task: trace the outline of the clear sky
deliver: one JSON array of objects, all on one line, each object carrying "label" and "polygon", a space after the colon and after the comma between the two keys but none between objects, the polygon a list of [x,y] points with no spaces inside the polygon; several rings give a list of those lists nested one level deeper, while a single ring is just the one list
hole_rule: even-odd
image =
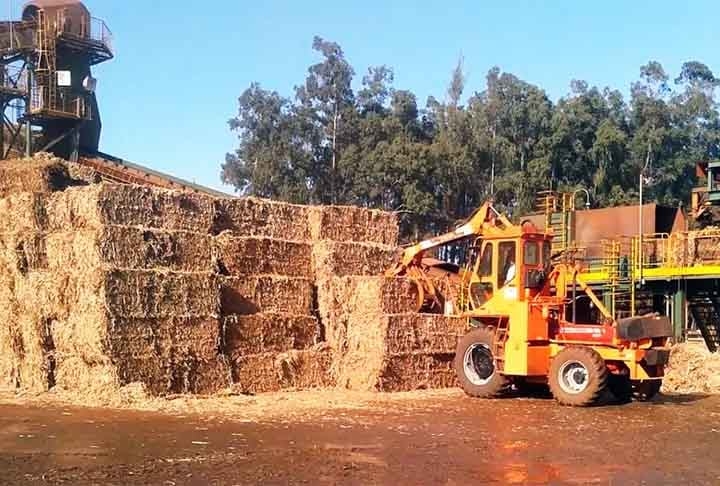
[{"label": "clear sky", "polygon": [[594,0],[499,1],[469,0],[424,1],[420,0],[284,0],[222,0],[201,2],[186,0],[86,0],[93,15],[105,19],[115,36],[116,59],[95,69],[103,124],[102,151],[205,185],[223,189],[218,173],[226,152],[233,150],[236,142],[226,123],[235,113],[237,96],[253,81],[288,96],[304,79],[307,67],[318,59],[310,47],[314,34],[339,43],[357,72],[357,83],[368,66],[386,64],[395,70],[395,87],[415,91],[422,105],[429,94],[442,98],[457,58],[463,54],[468,77],[467,94],[484,89],[484,74],[495,65],[545,89],[554,100],[566,93],[572,79],[585,79],[592,85],[617,87],[626,91],[638,75],[640,66],[649,60],[659,60],[674,77],[684,61],[694,59],[707,63],[717,74],[720,69],[720,1],[716,0]]}]

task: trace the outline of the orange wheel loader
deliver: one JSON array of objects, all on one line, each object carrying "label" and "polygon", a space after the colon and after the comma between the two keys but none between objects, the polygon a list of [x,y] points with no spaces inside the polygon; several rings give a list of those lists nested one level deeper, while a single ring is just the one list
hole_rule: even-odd
[{"label": "orange wheel loader", "polygon": [[[469,396],[486,398],[501,395],[513,386],[520,389],[546,383],[557,401],[564,405],[585,406],[598,402],[608,389],[620,400],[649,400],[659,391],[670,354],[668,343],[673,331],[668,317],[653,315],[639,316],[616,320],[581,277],[577,266],[570,263],[555,263],[551,254],[552,234],[541,231],[528,221],[516,226],[503,216],[488,202],[478,209],[468,221],[455,230],[404,249],[395,266],[387,271],[387,276],[406,276],[415,282],[419,290],[418,310],[462,316],[468,318],[469,330],[458,342],[455,360],[455,369],[462,388]],[[469,240],[470,256],[464,268],[453,272],[450,265],[425,257],[428,250]],[[438,273],[453,280],[456,290],[452,295],[445,295],[438,284]]]}]

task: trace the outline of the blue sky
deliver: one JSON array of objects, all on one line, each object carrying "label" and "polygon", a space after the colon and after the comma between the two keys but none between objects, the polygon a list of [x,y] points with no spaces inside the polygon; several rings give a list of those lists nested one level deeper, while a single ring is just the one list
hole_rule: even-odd
[{"label": "blue sky", "polygon": [[484,89],[485,72],[495,65],[545,89],[554,100],[566,93],[572,79],[585,79],[592,85],[619,87],[626,91],[645,62],[658,59],[674,77],[685,60],[698,59],[720,72],[719,30],[720,4],[717,0],[674,1],[610,0],[490,1],[486,0],[433,2],[418,0],[311,1],[227,0],[200,2],[185,0],[86,0],[93,15],[105,19],[114,34],[117,58],[95,70],[103,124],[102,151],[205,185],[225,190],[219,180],[220,163],[237,142],[225,123],[236,113],[236,98],[253,81],[288,96],[304,78],[307,67],[318,59],[310,47],[314,34],[340,43],[360,79],[369,65],[387,64],[395,70],[395,87],[415,91],[422,103],[430,93],[441,99],[458,56],[463,55],[468,76],[467,94]]}]

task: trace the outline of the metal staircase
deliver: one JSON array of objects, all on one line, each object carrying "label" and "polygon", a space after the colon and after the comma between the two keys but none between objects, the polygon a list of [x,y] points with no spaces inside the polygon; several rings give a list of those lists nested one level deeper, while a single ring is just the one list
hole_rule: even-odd
[{"label": "metal staircase", "polygon": [[554,236],[551,249],[553,255],[560,254],[571,248],[573,241],[573,236],[572,232],[575,207],[573,194],[569,193],[559,193],[552,191],[545,191],[539,194],[538,203],[538,209],[545,214],[545,218],[546,230],[552,231]]},{"label": "metal staircase", "polygon": [[703,338],[708,348],[712,352],[717,352],[720,348],[720,303],[711,298],[699,296],[689,299],[689,309],[693,319]]}]

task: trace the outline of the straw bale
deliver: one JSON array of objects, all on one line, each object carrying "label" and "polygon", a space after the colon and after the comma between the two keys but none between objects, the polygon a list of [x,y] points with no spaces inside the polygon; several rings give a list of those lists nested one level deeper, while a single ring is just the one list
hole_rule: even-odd
[{"label": "straw bale", "polygon": [[13,319],[16,326],[16,334],[13,342],[17,368],[16,373],[17,383],[23,390],[36,392],[49,390],[54,384],[54,359],[52,343],[50,332],[49,321],[36,313],[30,312],[17,312]]},{"label": "straw bale", "polygon": [[[412,314],[394,315],[364,314],[358,312],[349,317],[346,340],[343,354],[333,367],[341,385],[351,389],[366,390],[383,390],[383,376],[397,376],[393,379],[400,384],[399,370],[406,369],[415,372],[411,367],[403,368],[397,358],[407,356],[415,356],[416,361],[424,366],[418,372],[423,376],[436,369],[427,364],[444,362],[437,356],[450,355],[454,353],[458,337],[464,333],[466,324],[464,319],[434,315]],[[408,376],[408,383],[412,383],[415,378]],[[443,371],[441,365],[438,370]]]},{"label": "straw bale", "polygon": [[56,369],[55,373],[56,383],[55,389],[70,391],[76,396],[82,397],[89,403],[97,403],[98,399],[112,397],[120,388],[120,384],[116,366],[110,363],[88,363],[82,357],[56,353]]},{"label": "straw bale", "polygon": [[216,275],[209,273],[189,273],[137,270],[123,270],[96,268],[94,272],[83,272],[76,274],[57,272],[55,279],[58,284],[55,296],[58,311],[90,312],[96,310],[105,310],[113,316],[148,318],[215,316],[219,314],[219,286]]},{"label": "straw bale", "polygon": [[220,356],[220,321],[216,318],[193,319],[185,318],[155,319],[137,319],[113,318],[110,323],[110,348],[113,359],[117,364],[121,385],[137,382],[142,382],[152,394],[180,393],[212,393],[230,385],[230,368]]},{"label": "straw bale", "polygon": [[379,276],[348,276],[323,278],[317,280],[317,291],[318,311],[325,328],[326,337],[331,346],[337,347],[344,341],[347,327],[347,317],[359,307],[364,307],[365,312],[376,314],[400,314],[416,311],[418,299],[418,290],[415,284],[408,279]]},{"label": "straw bale", "polygon": [[716,262],[720,261],[720,236],[711,235],[707,235],[696,239],[696,251],[695,255],[699,261],[706,262]]},{"label": "straw bale", "polygon": [[271,392],[286,389],[301,389],[331,387],[336,383],[330,371],[332,356],[331,350],[326,345],[320,345],[310,350],[293,350],[281,353],[268,353],[241,357],[232,362],[234,388],[243,393],[256,393]]},{"label": "straw bale", "polygon": [[316,318],[309,316],[300,316],[287,314],[276,313],[272,314],[257,314],[246,316],[230,316],[222,318],[225,338],[225,351],[230,358],[234,360],[238,357],[271,352],[282,352],[294,349],[305,349],[314,345],[319,337],[319,324]]},{"label": "straw bale", "polygon": [[191,272],[209,272],[213,270],[212,246],[210,236],[197,233],[178,231],[154,230],[122,226],[104,226],[97,229],[85,229],[66,232],[55,232],[47,236],[46,243],[50,268],[60,269],[67,268],[92,268],[102,264],[103,267],[158,270],[162,269]]},{"label": "straw bale", "polygon": [[7,390],[14,390],[19,384],[19,378],[17,373],[18,367],[17,361],[21,344],[20,333],[17,324],[17,313],[16,304],[14,298],[14,279],[9,272],[0,267],[0,389]]},{"label": "straw bale", "polygon": [[279,312],[297,315],[312,315],[313,309],[314,283],[312,279],[270,275],[254,277],[221,277],[221,315],[228,315],[235,314],[242,315]]},{"label": "straw bale", "polygon": [[310,244],[277,239],[236,237],[226,232],[215,239],[216,254],[222,274],[234,276],[271,274],[301,277],[312,277],[312,248]]},{"label": "straw bale", "polygon": [[58,387],[70,390],[86,390],[95,388],[94,380],[102,384],[101,388],[112,390],[131,383],[141,382],[150,393],[157,395],[172,393],[211,393],[230,385],[230,368],[219,354],[220,326],[218,318],[187,318],[141,319],[114,316],[100,311],[95,313],[72,314],[67,322],[57,323],[53,330],[56,347],[57,372],[56,376]]},{"label": "straw bale", "polygon": [[306,241],[311,239],[308,221],[309,207],[249,197],[239,198],[218,199],[216,203],[216,219],[214,229],[214,233],[218,234],[230,230],[235,236],[262,237],[296,241]]},{"label": "straw bale", "polygon": [[45,205],[46,195],[39,193],[29,193],[24,193],[11,194],[4,198],[0,198],[0,232],[6,232],[13,233],[42,230],[46,227],[47,221],[47,216],[45,210]]},{"label": "straw bale", "polygon": [[457,386],[457,378],[453,366],[454,354],[403,354],[390,357],[383,362],[383,368],[377,380],[376,387],[377,391],[390,392],[410,391],[424,389],[447,388]]},{"label": "straw bale", "polygon": [[100,307],[81,311],[71,310],[66,316],[53,321],[51,330],[56,352],[59,357],[70,356],[77,356],[89,365],[108,365],[112,364],[109,356],[107,347],[109,331],[109,315]]},{"label": "straw bale", "polygon": [[0,256],[9,271],[23,275],[35,270],[47,269],[48,265],[44,234],[37,232],[29,231],[18,233],[0,233]]},{"label": "straw bale", "polygon": [[0,309],[0,350],[3,350],[0,353],[0,391],[13,391],[18,387],[18,382],[16,372],[17,367],[16,362],[16,356],[13,347],[14,340],[11,332],[10,323],[7,319],[5,309]]},{"label": "straw bale", "polygon": [[467,323],[465,319],[438,315],[406,314],[384,316],[382,325],[386,327],[385,336],[385,345],[389,354],[416,353],[420,352],[433,355],[442,354],[454,354],[458,340],[467,332]]},{"label": "straw bale", "polygon": [[393,213],[348,206],[317,206],[310,209],[309,219],[311,236],[313,240],[328,240],[344,242],[359,242],[374,243],[393,246],[397,245],[399,229],[397,214]]},{"label": "straw bale", "polygon": [[56,293],[52,286],[46,286],[45,276],[42,272],[34,273],[25,276],[5,271],[0,276],[0,341],[2,358],[0,358],[0,387],[20,388],[29,391],[46,391],[54,385],[54,345],[51,333],[51,327],[53,319],[51,312],[54,308]]},{"label": "straw bale", "polygon": [[688,342],[673,347],[670,361],[663,384],[663,391],[677,393],[720,393],[720,353],[710,353],[704,343],[694,343]]},{"label": "straw bale", "polygon": [[[319,311],[325,325],[325,335],[336,356],[332,368],[340,386],[360,390],[382,390],[385,385],[383,379],[387,377],[389,389],[417,387],[426,382],[428,386],[445,386],[447,379],[443,377],[443,356],[454,354],[457,338],[465,333],[467,323],[465,319],[410,312],[391,314],[387,312],[412,309],[417,301],[416,287],[405,279],[393,279],[382,277],[337,277],[321,283],[318,289]],[[413,356],[420,367],[417,372],[408,367],[407,382],[402,382],[399,370],[404,369],[401,365],[405,356]]]},{"label": "straw bale", "polygon": [[369,275],[380,275],[391,266],[395,253],[395,248],[389,246],[376,244],[321,241],[313,244],[313,261],[316,274],[318,278],[326,278],[330,276]]},{"label": "straw bale", "polygon": [[111,314],[129,317],[183,317],[217,315],[219,311],[219,288],[217,277],[211,273],[183,273],[125,270],[114,270],[104,274],[104,289],[107,309]]},{"label": "straw bale", "polygon": [[72,188],[62,193],[53,194],[47,202],[48,224],[51,229],[65,231],[72,228],[94,228],[104,225],[120,225],[172,230],[188,231],[208,234],[212,230],[215,211],[213,197],[194,193],[173,191],[142,186],[103,183],[84,187]]},{"label": "straw bale", "polygon": [[97,184],[102,182],[102,176],[94,169],[86,165],[69,161],[64,161],[70,176],[77,185]]},{"label": "straw bale", "polygon": [[0,197],[5,197],[13,193],[27,192],[44,193],[63,190],[69,186],[72,181],[65,164],[59,159],[40,155],[34,158],[5,161],[0,164]]}]

